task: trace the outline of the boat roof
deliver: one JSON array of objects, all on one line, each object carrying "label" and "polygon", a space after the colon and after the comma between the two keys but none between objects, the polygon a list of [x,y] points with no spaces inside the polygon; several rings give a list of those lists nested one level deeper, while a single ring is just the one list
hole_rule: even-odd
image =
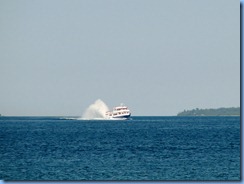
[{"label": "boat roof", "polygon": [[118,109],[125,108],[127,109],[127,106],[116,106],[118,107],[114,107],[114,109]]}]

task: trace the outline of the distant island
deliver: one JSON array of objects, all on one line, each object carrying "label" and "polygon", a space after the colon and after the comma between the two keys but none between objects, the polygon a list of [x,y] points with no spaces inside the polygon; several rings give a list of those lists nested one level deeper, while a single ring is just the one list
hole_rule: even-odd
[{"label": "distant island", "polygon": [[225,108],[209,109],[201,109],[197,108],[192,110],[184,110],[184,111],[177,114],[177,116],[240,116],[240,107],[233,107],[229,108]]}]

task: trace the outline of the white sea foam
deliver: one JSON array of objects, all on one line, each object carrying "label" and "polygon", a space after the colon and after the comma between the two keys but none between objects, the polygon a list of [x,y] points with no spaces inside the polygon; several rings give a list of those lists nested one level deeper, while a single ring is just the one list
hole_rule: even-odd
[{"label": "white sea foam", "polygon": [[94,102],[94,103],[89,106],[83,114],[82,118],[79,119],[96,119],[100,120],[102,119],[106,119],[105,113],[110,110],[109,109],[107,106],[102,100],[99,99]]},{"label": "white sea foam", "polygon": [[78,117],[64,117],[59,119],[73,120],[78,120],[80,118]]}]

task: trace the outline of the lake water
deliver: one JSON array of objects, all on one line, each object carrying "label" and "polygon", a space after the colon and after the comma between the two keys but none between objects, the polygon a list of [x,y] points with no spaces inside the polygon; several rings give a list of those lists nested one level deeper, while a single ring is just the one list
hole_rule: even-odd
[{"label": "lake water", "polygon": [[65,117],[0,117],[0,178],[4,180],[116,180],[196,180],[240,180],[240,117],[145,117],[132,117],[132,120],[89,120],[69,119]]}]

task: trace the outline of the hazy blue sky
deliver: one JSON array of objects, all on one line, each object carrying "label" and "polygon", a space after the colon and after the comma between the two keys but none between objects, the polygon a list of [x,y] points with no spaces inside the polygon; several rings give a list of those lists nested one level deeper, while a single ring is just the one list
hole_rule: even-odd
[{"label": "hazy blue sky", "polygon": [[228,0],[74,0],[0,0],[0,7],[0,113],[4,115],[81,115],[89,105],[98,99],[102,99],[110,108],[123,102],[128,105],[134,115],[175,115],[184,109],[201,108],[208,108],[240,106],[240,1]]}]

